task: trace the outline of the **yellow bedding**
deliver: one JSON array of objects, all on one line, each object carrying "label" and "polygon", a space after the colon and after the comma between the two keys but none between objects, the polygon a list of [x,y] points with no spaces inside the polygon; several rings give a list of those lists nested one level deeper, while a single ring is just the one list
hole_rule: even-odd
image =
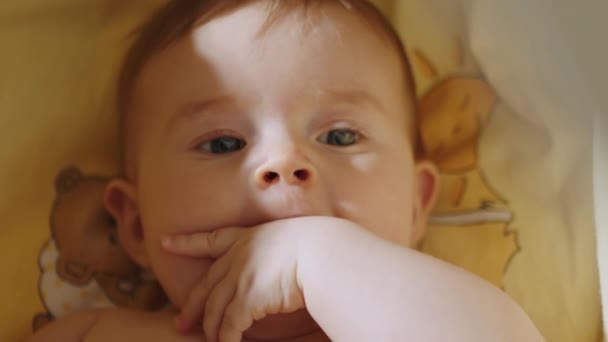
[{"label": "yellow bedding", "polygon": [[[501,287],[524,307],[549,341],[600,341],[602,332],[592,204],[590,124],[578,110],[585,105],[571,88],[578,81],[559,67],[570,61],[552,34],[553,21],[542,6],[518,1],[453,1],[400,0],[380,2],[405,37],[419,87],[421,116],[420,127],[426,151],[442,170],[442,190],[429,232],[421,250],[467,268]],[[0,341],[19,340],[31,332],[33,322],[43,322],[51,311],[59,315],[84,307],[118,304],[156,308],[158,289],[148,283],[98,278],[61,261],[50,232],[55,218],[79,228],[80,222],[95,222],[95,229],[108,229],[102,218],[60,216],[60,210],[78,208],[90,213],[100,207],[98,193],[105,177],[116,173],[116,135],[113,105],[114,78],[131,29],[163,0],[150,1],[70,0],[26,0],[0,3],[0,39],[3,51],[0,55],[0,127],[4,128],[0,143],[0,188],[4,192],[0,200],[0,265],[2,270],[0,320]],[[87,275],[77,279],[59,279],[58,273]],[[132,295],[128,298],[106,289],[114,286]],[[571,112],[579,113],[574,121]]]}]

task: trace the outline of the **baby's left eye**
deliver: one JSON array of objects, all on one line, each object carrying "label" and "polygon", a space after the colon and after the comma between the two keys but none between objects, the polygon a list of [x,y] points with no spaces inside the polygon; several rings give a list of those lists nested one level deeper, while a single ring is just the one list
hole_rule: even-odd
[{"label": "baby's left eye", "polygon": [[317,140],[321,142],[326,144],[340,147],[344,147],[356,144],[359,140],[359,133],[355,131],[347,129],[335,129],[321,135]]},{"label": "baby's left eye", "polygon": [[198,149],[211,154],[227,154],[237,152],[243,149],[247,145],[244,140],[236,137],[230,136],[222,136],[211,139],[197,146],[197,150]]}]

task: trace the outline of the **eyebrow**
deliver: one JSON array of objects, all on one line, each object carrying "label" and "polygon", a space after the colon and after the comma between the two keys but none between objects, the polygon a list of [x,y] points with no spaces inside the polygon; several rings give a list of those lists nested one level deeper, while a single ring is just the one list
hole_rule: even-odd
[{"label": "eyebrow", "polygon": [[327,90],[322,90],[321,95],[322,101],[342,103],[348,103],[356,105],[369,106],[374,107],[380,111],[385,112],[385,107],[378,99],[367,92],[363,90],[353,89],[331,89]]},{"label": "eyebrow", "polygon": [[[320,91],[319,98],[319,102],[324,103],[332,102],[339,103],[347,103],[355,105],[368,106],[374,107],[384,113],[385,108],[376,98],[365,91],[356,89],[325,89]],[[166,127],[166,134],[169,134],[174,127],[181,121],[192,119],[194,116],[198,116],[207,112],[212,108],[230,103],[234,100],[229,96],[216,96],[205,99],[184,104],[176,111],[169,121]]]},{"label": "eyebrow", "polygon": [[198,101],[190,102],[180,106],[168,122],[166,126],[166,134],[169,134],[172,129],[180,122],[182,121],[191,119],[195,116],[201,115],[203,113],[208,112],[211,108],[215,107],[232,102],[232,99],[228,96],[216,96],[205,99]]}]

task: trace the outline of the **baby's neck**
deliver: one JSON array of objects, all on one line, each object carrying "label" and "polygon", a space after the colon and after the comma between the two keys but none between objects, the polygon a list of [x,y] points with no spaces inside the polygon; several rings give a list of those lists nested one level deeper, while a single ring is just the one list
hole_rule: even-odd
[{"label": "baby's neck", "polygon": [[259,321],[255,322],[253,326],[245,333],[245,341],[257,342],[260,341],[280,341],[301,342],[324,341],[329,341],[329,340],[306,310],[300,310],[293,313],[269,316]]},{"label": "baby's neck", "polygon": [[[248,330],[244,334],[243,342],[283,341],[284,342],[324,342],[331,341],[306,310],[300,310],[293,313],[269,316],[259,321],[254,322],[253,326]],[[163,311],[169,312],[173,316],[177,315],[180,310],[169,304]]]},{"label": "baby's neck", "polygon": [[278,337],[274,339],[265,340],[253,339],[249,339],[247,338],[243,339],[243,342],[254,342],[271,341],[294,342],[331,342],[331,339],[320,330],[308,335],[291,338],[282,338]]}]

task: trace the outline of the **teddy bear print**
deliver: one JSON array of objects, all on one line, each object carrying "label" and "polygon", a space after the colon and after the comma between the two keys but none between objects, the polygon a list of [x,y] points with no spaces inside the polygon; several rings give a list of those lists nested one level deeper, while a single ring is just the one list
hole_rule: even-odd
[{"label": "teddy bear print", "polygon": [[[452,216],[455,224],[466,224],[490,222],[510,222],[513,216],[506,206],[506,202],[489,184],[478,165],[478,145],[484,125],[497,100],[495,92],[484,79],[473,76],[450,76],[440,82],[423,95],[419,103],[421,140],[425,153],[439,168],[442,173],[442,193],[436,206],[437,212],[448,213],[468,209],[466,214]],[[448,222],[447,215],[443,215],[443,219],[436,216],[435,221]]]},{"label": "teddy bear print", "polygon": [[50,320],[84,309],[118,306],[133,307],[148,310],[160,309],[166,304],[166,298],[158,283],[130,260],[118,241],[115,222],[103,206],[103,193],[107,180],[102,178],[83,176],[78,169],[71,167],[60,172],[55,181],[56,197],[50,220],[51,236],[42,249],[39,258],[40,274],[39,285],[40,296],[47,312],[36,316],[33,323],[35,330]]},{"label": "teddy bear print", "polygon": [[[509,228],[514,216],[507,202],[491,185],[479,165],[479,145],[485,125],[499,99],[494,89],[480,74],[452,72],[440,78],[437,69],[421,51],[415,50],[412,56],[420,73],[433,82],[421,96],[418,103],[420,137],[424,154],[439,167],[441,180],[439,194],[430,223],[431,227],[421,246],[423,251],[459,265],[485,278],[498,286],[503,287],[503,275],[511,260],[518,250],[517,235]],[[456,64],[462,64],[463,55],[461,43],[456,42],[454,56],[458,56]]]}]

